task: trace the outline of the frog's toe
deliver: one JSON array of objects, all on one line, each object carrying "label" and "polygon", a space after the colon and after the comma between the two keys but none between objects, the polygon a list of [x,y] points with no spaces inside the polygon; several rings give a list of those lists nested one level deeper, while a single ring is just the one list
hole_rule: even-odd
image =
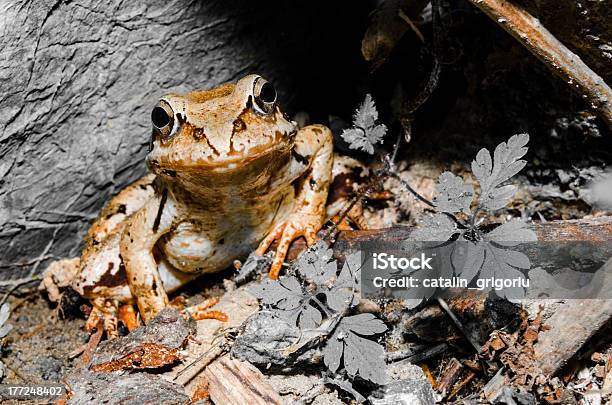
[{"label": "frog's toe", "polygon": [[286,222],[282,222],[282,223],[276,226],[264,239],[259,245],[255,253],[260,256],[263,256],[273,242],[281,237],[285,228],[287,224]]},{"label": "frog's toe", "polygon": [[273,279],[277,279],[281,270],[291,244],[294,240],[300,237],[304,237],[306,240],[308,245],[313,245],[316,241],[316,235],[317,229],[313,223],[301,222],[295,223],[289,223],[285,226],[279,243],[277,248],[276,255],[269,272],[269,277]]},{"label": "frog's toe", "polygon": [[99,326],[100,319],[101,320],[108,339],[110,339],[118,336],[118,302],[115,300],[107,300],[103,298],[94,299],[92,310],[85,325],[87,332],[92,333],[93,330]]},{"label": "frog's toe", "polygon": [[89,333],[91,334],[98,326],[100,321],[103,317],[102,311],[95,306],[94,306],[91,311],[86,322],[85,326],[85,330]]},{"label": "frog's toe", "polygon": [[228,321],[229,318],[227,314],[219,311],[213,311],[207,309],[215,305],[219,302],[219,297],[213,297],[205,300],[199,304],[186,308],[185,312],[189,313],[190,316],[197,320],[211,319],[215,319],[224,322]]},{"label": "frog's toe", "polygon": [[125,304],[120,307],[118,313],[118,318],[125,326],[130,333],[134,330],[139,326],[139,322],[137,314],[134,309],[134,306],[131,304]]}]

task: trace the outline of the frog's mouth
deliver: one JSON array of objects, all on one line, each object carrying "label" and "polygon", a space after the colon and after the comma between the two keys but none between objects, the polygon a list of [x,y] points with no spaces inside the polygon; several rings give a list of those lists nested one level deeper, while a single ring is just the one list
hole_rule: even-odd
[{"label": "frog's mouth", "polygon": [[163,157],[159,158],[149,154],[146,159],[146,163],[150,170],[156,174],[163,175],[170,177],[177,177],[180,172],[204,174],[225,173],[245,171],[250,171],[254,167],[277,166],[279,161],[288,160],[295,136],[298,131],[294,131],[282,139],[265,144],[253,146],[247,151],[237,151],[233,148],[225,155],[218,154],[210,156],[206,158],[192,159],[187,158],[177,159]]}]

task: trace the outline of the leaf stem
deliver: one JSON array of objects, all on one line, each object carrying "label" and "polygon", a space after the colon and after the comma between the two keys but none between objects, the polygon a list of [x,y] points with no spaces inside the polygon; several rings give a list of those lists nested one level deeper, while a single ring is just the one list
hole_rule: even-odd
[{"label": "leaf stem", "polygon": [[[401,185],[409,191],[418,200],[424,203],[438,212],[435,205],[430,201],[421,195],[415,190],[411,187],[409,183],[404,180],[395,172],[389,171],[387,174],[391,177],[399,181]],[[467,225],[452,214],[445,212],[441,212],[455,222],[458,225],[462,228],[467,228]]]},{"label": "leaf stem", "polygon": [[410,186],[410,184],[400,177],[397,173],[390,171],[389,170],[386,174],[400,182],[401,185],[406,189],[416,198],[430,207],[435,209],[436,208],[434,204],[430,201],[421,195],[415,190]]},{"label": "leaf stem", "polygon": [[330,312],[326,305],[321,302],[316,296],[319,292],[319,289],[317,289],[317,294],[313,294],[311,297],[312,300],[324,311],[327,318],[331,318],[334,314]]}]

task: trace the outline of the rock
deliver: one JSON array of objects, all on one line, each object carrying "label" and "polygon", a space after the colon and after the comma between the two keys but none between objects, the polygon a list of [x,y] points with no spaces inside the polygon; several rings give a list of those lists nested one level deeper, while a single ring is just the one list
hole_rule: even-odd
[{"label": "rock", "polygon": [[493,404],[496,405],[536,405],[536,399],[532,394],[514,389],[513,388],[505,387],[495,399],[494,397]]},{"label": "rock", "polygon": [[235,341],[231,352],[233,356],[259,366],[265,366],[270,363],[279,366],[285,366],[290,364],[290,358],[284,354],[282,349],[285,349],[300,339],[301,332],[297,327],[289,325],[286,321],[274,316],[270,313],[262,312],[248,321],[243,332]]},{"label": "rock", "polygon": [[184,405],[190,404],[190,399],[180,385],[164,380],[161,376],[144,373],[136,373],[124,375],[119,375],[115,373],[93,373],[81,368],[78,372],[69,374],[66,379],[68,390],[68,405],[88,405],[93,403],[111,405],[117,405],[130,403],[147,404]]},{"label": "rock", "polygon": [[407,365],[392,364],[388,366],[387,372],[392,381],[368,397],[368,400],[374,405],[434,405],[436,401],[436,395],[420,367],[411,364]]},{"label": "rock", "polygon": [[185,344],[188,337],[195,335],[195,320],[186,321],[176,309],[166,307],[158,315],[145,326],[140,327],[126,336],[102,342],[97,348],[93,355],[89,368],[94,371],[113,371],[126,369],[157,368],[173,363],[179,359],[179,351]]}]

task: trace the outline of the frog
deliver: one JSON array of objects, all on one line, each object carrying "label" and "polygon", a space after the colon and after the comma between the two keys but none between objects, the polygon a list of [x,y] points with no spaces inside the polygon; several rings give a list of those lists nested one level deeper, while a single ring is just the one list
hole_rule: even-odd
[{"label": "frog", "polygon": [[[276,241],[276,250],[268,275],[272,279],[278,279],[291,242],[303,236],[309,246],[316,242],[318,231],[333,214],[325,210],[334,171],[344,180],[354,162],[349,158],[334,157],[332,131],[320,123],[300,127],[281,110],[274,85],[261,76],[253,74],[212,89],[162,96],[151,111],[152,132],[146,162],[148,173],[122,190],[107,203],[89,229],[81,256],[54,262],[45,270],[41,288],[46,289],[52,301],[61,298],[60,288],[69,286],[93,304],[85,327],[92,332],[100,323],[110,338],[118,335],[118,313],[134,313],[133,304],[137,306],[140,317],[145,323],[170,304],[168,295],[200,276],[217,272],[230,267],[235,260],[252,252],[263,256]],[[216,301],[208,300],[189,313],[199,315],[199,319],[227,319],[216,311],[207,311]]]}]

